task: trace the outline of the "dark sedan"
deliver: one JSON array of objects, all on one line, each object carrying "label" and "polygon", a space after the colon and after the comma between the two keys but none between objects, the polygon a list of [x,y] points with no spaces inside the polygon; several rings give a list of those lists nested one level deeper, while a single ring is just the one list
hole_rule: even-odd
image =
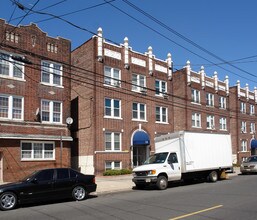
[{"label": "dark sedan", "polygon": [[68,198],[72,198],[78,201],[85,199],[90,192],[95,192],[97,186],[95,182],[95,175],[86,175],[69,168],[54,168],[50,169],[40,170],[33,173],[20,182],[0,185],[0,210],[9,210],[15,208],[19,204],[31,203],[35,202],[52,200]]}]

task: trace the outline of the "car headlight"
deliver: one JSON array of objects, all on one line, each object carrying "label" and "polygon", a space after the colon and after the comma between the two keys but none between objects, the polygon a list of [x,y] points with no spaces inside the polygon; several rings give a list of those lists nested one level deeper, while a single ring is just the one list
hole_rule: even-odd
[{"label": "car headlight", "polygon": [[4,192],[2,191],[4,190],[0,189],[0,193]]},{"label": "car headlight", "polygon": [[152,175],[156,174],[156,170],[149,170],[148,173],[148,175]]}]

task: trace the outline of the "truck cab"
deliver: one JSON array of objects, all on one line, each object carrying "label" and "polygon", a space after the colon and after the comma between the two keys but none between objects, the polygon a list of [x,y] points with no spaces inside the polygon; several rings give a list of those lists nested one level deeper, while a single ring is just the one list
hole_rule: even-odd
[{"label": "truck cab", "polygon": [[178,152],[159,152],[151,156],[145,161],[144,165],[137,167],[133,169],[133,178],[132,180],[135,184],[137,188],[142,188],[146,186],[147,185],[153,184],[157,186],[158,188],[162,190],[167,188],[168,184],[169,181],[173,181],[180,180],[181,178],[181,163],[180,158],[178,154]]}]

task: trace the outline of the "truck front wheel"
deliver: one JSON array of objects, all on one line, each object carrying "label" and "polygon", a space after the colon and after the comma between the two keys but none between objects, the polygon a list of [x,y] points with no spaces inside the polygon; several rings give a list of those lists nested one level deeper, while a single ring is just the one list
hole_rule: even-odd
[{"label": "truck front wheel", "polygon": [[216,171],[211,171],[213,172],[210,172],[208,176],[208,180],[211,182],[216,182],[218,179],[218,175]]},{"label": "truck front wheel", "polygon": [[157,183],[156,184],[158,189],[161,190],[165,190],[168,186],[168,181],[166,177],[164,176],[159,176],[157,180]]}]

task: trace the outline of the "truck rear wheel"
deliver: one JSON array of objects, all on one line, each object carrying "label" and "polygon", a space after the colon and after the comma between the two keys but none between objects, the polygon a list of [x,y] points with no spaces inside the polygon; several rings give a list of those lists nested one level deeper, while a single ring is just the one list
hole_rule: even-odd
[{"label": "truck rear wheel", "polygon": [[213,172],[210,172],[208,176],[208,180],[211,182],[216,182],[218,179],[218,175],[216,171],[211,171]]},{"label": "truck rear wheel", "polygon": [[156,184],[158,189],[161,190],[165,190],[168,186],[168,181],[166,177],[164,176],[159,176],[157,180],[157,183]]}]

